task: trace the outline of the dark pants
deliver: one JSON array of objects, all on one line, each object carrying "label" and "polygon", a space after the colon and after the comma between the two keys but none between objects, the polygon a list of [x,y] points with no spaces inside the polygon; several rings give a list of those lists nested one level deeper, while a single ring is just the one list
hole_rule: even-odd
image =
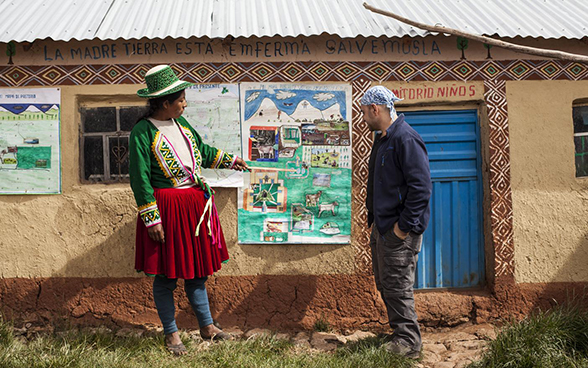
[{"label": "dark pants", "polygon": [[374,225],[372,229],[370,243],[374,276],[377,288],[380,292],[386,306],[390,325],[394,329],[392,339],[402,341],[410,346],[415,350],[420,350],[422,345],[421,335],[414,304],[413,286],[415,279],[415,270],[422,241],[422,235],[410,234],[403,240],[397,237],[392,229],[382,236]]}]

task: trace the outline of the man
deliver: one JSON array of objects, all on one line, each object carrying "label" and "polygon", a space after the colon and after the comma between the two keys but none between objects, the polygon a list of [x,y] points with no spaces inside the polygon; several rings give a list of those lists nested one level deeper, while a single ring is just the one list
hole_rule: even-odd
[{"label": "man", "polygon": [[413,288],[416,264],[421,247],[423,233],[427,226],[430,214],[429,203],[432,187],[427,151],[424,142],[417,132],[405,122],[404,115],[397,116],[393,103],[400,100],[388,89],[382,86],[377,86],[369,89],[361,100],[361,108],[364,119],[370,130],[376,133],[369,162],[369,172],[367,190],[368,227],[375,223],[372,228],[370,242],[374,275],[377,288],[380,292],[386,306],[390,325],[394,330],[390,341],[386,345],[387,351],[418,359],[422,345],[421,336],[414,304]]}]

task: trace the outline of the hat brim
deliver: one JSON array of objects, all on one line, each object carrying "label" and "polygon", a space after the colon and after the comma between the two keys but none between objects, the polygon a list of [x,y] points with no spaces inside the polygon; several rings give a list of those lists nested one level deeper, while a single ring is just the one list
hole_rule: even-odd
[{"label": "hat brim", "polygon": [[158,91],[154,92],[150,92],[148,88],[140,89],[137,93],[138,96],[142,98],[156,98],[168,95],[185,89],[196,84],[190,82],[184,81],[178,81],[171,86],[165,89]]}]

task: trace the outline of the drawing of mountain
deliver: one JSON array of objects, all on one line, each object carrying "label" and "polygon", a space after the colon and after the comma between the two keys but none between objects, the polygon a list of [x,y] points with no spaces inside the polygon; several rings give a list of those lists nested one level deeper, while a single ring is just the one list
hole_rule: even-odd
[{"label": "drawing of mountain", "polygon": [[[342,117],[341,116],[341,108],[339,103],[336,103],[323,111],[324,118],[328,120],[334,119],[337,120]],[[332,114],[333,118],[330,118]],[[343,119],[345,119],[344,116]]]},{"label": "drawing of mountain", "polygon": [[320,110],[311,105],[307,100],[303,100],[298,103],[295,111],[289,116],[295,120],[306,121],[304,120],[311,122],[315,119],[320,119],[324,117]]},{"label": "drawing of mountain", "polygon": [[273,122],[290,123],[295,121],[290,117],[283,111],[278,114],[279,110],[275,104],[272,100],[268,98],[264,98],[258,109],[255,112],[248,120],[248,122],[253,123],[268,123],[268,121]]},{"label": "drawing of mountain", "polygon": [[40,112],[42,111],[33,105],[31,105],[23,112],[28,112],[35,113]]}]

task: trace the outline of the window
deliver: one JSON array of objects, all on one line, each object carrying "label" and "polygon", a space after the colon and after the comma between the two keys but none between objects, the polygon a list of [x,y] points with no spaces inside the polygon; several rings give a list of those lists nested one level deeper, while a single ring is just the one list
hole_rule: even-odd
[{"label": "window", "polygon": [[98,183],[129,182],[129,177],[128,149],[130,132],[137,121],[147,113],[147,106],[103,106],[93,107],[81,107],[80,111],[81,117],[81,175],[82,182],[91,183]]},{"label": "window", "polygon": [[584,177],[588,176],[588,104],[583,105],[578,105],[573,107],[574,142],[575,146],[575,155],[576,177]]}]

